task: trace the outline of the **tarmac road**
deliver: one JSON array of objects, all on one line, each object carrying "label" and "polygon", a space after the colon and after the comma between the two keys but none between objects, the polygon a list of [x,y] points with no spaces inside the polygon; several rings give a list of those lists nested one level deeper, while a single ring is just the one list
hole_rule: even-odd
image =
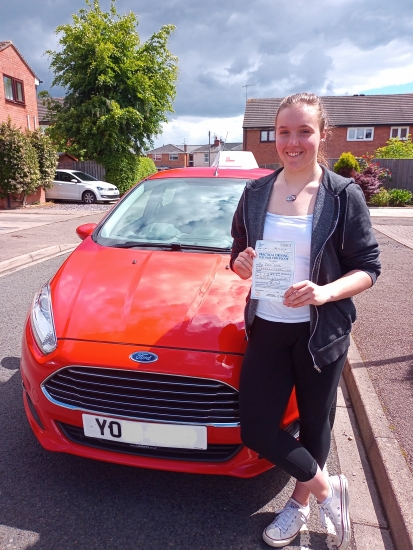
[{"label": "tarmac road", "polygon": [[[256,478],[247,480],[225,477],[190,475],[131,468],[89,460],[67,455],[50,453],[42,449],[32,433],[25,416],[21,395],[21,382],[19,372],[20,341],[24,320],[34,293],[57,269],[66,256],[60,256],[0,278],[0,362],[0,549],[71,550],[78,548],[84,550],[159,550],[169,548],[180,550],[245,550],[269,548],[261,539],[261,531],[273,518],[273,510],[282,507],[292,491],[292,482],[287,475],[274,469]],[[313,504],[310,528],[311,549],[326,550],[327,534],[320,529],[317,507]],[[327,464],[330,474],[339,473],[337,454],[334,445]],[[304,537],[286,548],[299,550],[307,547],[308,537]]]}]

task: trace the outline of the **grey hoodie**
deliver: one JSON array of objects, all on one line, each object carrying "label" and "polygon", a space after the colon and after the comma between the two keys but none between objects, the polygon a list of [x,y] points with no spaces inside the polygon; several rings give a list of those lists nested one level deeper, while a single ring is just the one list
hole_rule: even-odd
[{"label": "grey hoodie", "polygon": [[[369,212],[361,188],[351,179],[344,178],[323,167],[323,177],[317,196],[313,216],[310,259],[310,280],[319,285],[325,285],[338,279],[350,271],[355,269],[364,271],[371,277],[373,285],[380,273],[379,248],[372,229]],[[320,306],[310,306],[310,330],[309,349],[314,361],[314,367],[318,370],[334,361],[348,349],[352,324],[356,319],[356,311],[352,298],[346,298],[341,300],[328,302]],[[233,243],[231,257],[231,270],[238,254],[249,246],[255,248],[256,241],[263,238],[264,224],[269,200],[274,182],[282,168],[272,174],[247,183],[233,219],[232,229]],[[259,302],[248,295],[245,311],[245,320],[246,332],[248,336]]]}]

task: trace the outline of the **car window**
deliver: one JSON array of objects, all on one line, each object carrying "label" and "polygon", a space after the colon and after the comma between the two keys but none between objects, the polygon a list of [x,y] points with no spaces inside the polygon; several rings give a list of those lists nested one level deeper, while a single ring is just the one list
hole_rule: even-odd
[{"label": "car window", "polygon": [[146,181],[135,188],[112,213],[101,228],[98,238],[102,238],[101,244],[112,245],[126,241],[166,243],[177,242],[181,244],[228,248],[232,245],[231,228],[232,218],[245,184],[246,180],[225,178],[220,179],[216,178],[166,178]]},{"label": "car window", "polygon": [[55,174],[55,178],[54,181],[61,181],[60,176],[61,173],[58,170]]},{"label": "car window", "polygon": [[72,173],[64,172],[60,172],[60,179],[59,181],[67,182],[71,182],[72,179],[76,179]]},{"label": "car window", "polygon": [[98,180],[89,174],[86,173],[81,171],[74,171],[73,174],[75,176],[82,181],[98,181]]}]

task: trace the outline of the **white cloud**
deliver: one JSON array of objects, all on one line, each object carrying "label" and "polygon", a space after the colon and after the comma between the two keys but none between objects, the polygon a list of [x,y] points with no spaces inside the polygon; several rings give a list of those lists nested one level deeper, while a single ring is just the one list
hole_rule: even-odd
[{"label": "white cloud", "polygon": [[216,118],[182,116],[172,119],[168,124],[164,124],[162,135],[156,138],[155,145],[157,147],[171,143],[181,146],[184,142],[189,145],[203,145],[208,143],[208,130],[210,133],[210,138],[213,143],[214,135],[228,142],[242,142],[242,131],[243,115],[235,117],[214,117]]},{"label": "white cloud", "polygon": [[329,78],[334,84],[334,91],[337,95],[358,93],[362,90],[375,89],[392,85],[400,85],[413,81],[413,50],[411,44],[404,40],[393,40],[388,44],[377,47],[371,50],[362,50],[354,44],[345,41],[337,47],[331,49],[327,52],[333,59],[333,68],[329,74]]}]

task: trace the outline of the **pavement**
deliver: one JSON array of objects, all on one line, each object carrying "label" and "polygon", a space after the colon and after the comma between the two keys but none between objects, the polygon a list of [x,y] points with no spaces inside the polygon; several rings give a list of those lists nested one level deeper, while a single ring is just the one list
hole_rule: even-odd
[{"label": "pavement", "polygon": [[[347,363],[343,375],[345,383],[340,385],[337,421],[334,429],[336,445],[344,459],[342,470],[350,479],[350,490],[356,497],[352,503],[352,520],[358,550],[389,550],[393,548],[389,533],[397,550],[413,550],[413,510],[411,506],[413,490],[413,322],[411,295],[413,264],[413,208],[371,208],[370,213],[381,250],[383,273],[373,288],[355,298],[358,311],[358,320],[355,324]],[[87,223],[97,223],[110,207],[96,208],[80,205],[73,209],[60,205],[47,208],[36,208],[0,211],[0,276],[73,250],[80,242],[75,231],[77,226]],[[370,466],[385,513],[374,494],[375,486],[370,476]],[[356,450],[362,458],[357,463]],[[356,486],[357,476],[363,480]],[[371,515],[368,511],[373,509],[375,513]]]}]

